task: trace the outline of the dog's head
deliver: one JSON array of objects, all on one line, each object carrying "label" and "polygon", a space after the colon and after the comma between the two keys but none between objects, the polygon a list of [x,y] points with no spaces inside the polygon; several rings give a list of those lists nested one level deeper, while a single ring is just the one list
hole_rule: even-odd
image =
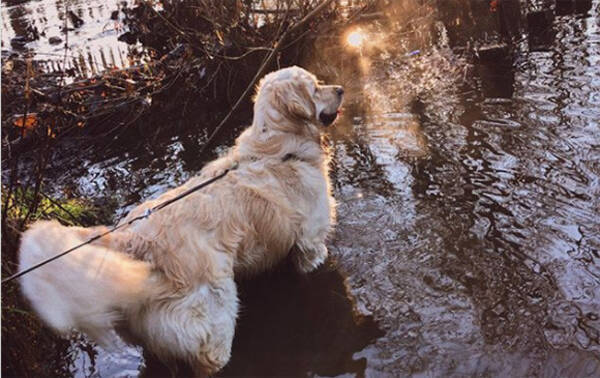
[{"label": "dog's head", "polygon": [[313,74],[297,66],[293,66],[270,73],[264,77],[258,86],[255,98],[255,115],[260,117],[262,113],[274,123],[287,121],[300,127],[304,124],[308,124],[320,126],[330,126],[335,120],[342,102],[344,90],[340,85],[321,85]]}]

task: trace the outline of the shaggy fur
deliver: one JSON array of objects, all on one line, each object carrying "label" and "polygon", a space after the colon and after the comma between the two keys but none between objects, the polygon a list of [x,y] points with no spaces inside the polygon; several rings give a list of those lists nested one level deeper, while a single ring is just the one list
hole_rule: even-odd
[{"label": "shaggy fur", "polygon": [[[117,231],[24,276],[21,281],[24,294],[41,317],[53,328],[64,333],[77,329],[105,343],[117,323],[123,323],[153,352],[163,360],[183,359],[192,365],[199,374],[211,374],[222,368],[229,359],[238,306],[234,274],[250,274],[264,271],[291,254],[298,269],[310,273],[328,257],[325,241],[335,217],[335,204],[330,192],[327,155],[320,144],[320,128],[334,120],[342,99],[342,87],[320,85],[312,74],[298,67],[291,67],[268,74],[259,84],[255,98],[253,124],[237,138],[236,145],[223,157],[207,165],[200,174],[185,184],[139,206],[130,212],[124,222],[202,182],[238,162],[240,167],[211,185],[122,230]],[[106,227],[65,227],[54,221],[36,222],[23,236],[20,251],[20,268],[23,269],[105,231]]]}]

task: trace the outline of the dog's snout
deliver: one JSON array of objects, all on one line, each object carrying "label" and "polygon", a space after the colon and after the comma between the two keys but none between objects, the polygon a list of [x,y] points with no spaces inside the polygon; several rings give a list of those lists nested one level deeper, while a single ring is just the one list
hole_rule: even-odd
[{"label": "dog's snout", "polygon": [[344,90],[343,87],[340,86],[336,88],[336,92],[340,97],[344,94]]}]

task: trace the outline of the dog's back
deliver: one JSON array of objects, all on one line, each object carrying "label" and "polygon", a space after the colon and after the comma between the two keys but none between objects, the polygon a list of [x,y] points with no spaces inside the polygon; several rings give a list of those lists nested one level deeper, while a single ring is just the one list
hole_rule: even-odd
[{"label": "dog's back", "polygon": [[[75,329],[83,330],[99,341],[106,341],[114,324],[122,310],[133,304],[138,303],[145,298],[152,268],[148,263],[134,260],[125,254],[100,246],[90,244],[76,250],[29,273],[21,278],[23,292],[38,314],[52,327],[63,334]],[[25,269],[85,241],[74,229],[63,226],[55,221],[42,221],[34,224],[22,236],[19,265],[20,269]]]}]

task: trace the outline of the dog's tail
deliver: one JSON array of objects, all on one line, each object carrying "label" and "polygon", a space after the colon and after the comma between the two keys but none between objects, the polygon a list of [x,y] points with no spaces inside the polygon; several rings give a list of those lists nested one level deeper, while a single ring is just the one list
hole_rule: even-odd
[{"label": "dog's tail", "polygon": [[[23,292],[41,318],[53,328],[62,333],[67,333],[74,329],[83,331],[99,341],[109,342],[111,332],[121,313],[130,307],[141,303],[147,298],[153,285],[150,263],[135,260],[123,253],[97,245],[88,244],[23,276],[21,282]],[[23,234],[20,249],[20,269],[24,269],[87,240],[73,228],[65,227],[54,221],[42,221],[36,223]]]}]

